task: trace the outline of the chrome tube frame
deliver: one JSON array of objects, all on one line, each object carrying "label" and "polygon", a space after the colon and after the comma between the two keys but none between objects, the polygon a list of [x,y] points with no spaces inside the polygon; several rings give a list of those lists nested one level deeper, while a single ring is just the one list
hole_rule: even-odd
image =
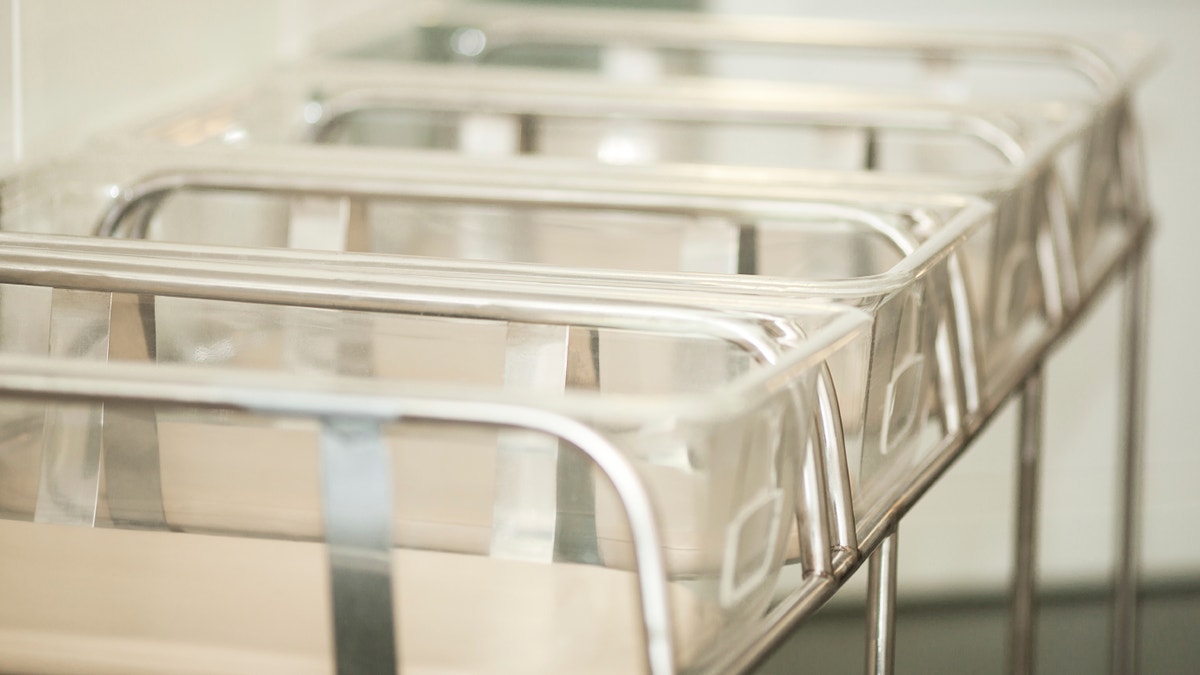
[{"label": "chrome tube frame", "polygon": [[1038,364],[1029,374],[1023,385],[1020,397],[1020,428],[1017,464],[1018,484],[1013,572],[1010,589],[1010,671],[1015,675],[1030,675],[1034,672],[1037,616],[1038,530],[1040,467],[1042,450],[1044,401],[1042,379],[1042,367]]}]

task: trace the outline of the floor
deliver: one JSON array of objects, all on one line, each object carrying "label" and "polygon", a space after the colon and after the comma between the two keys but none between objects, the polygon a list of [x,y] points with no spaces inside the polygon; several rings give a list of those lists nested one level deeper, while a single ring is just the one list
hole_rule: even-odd
[{"label": "floor", "polygon": [[[897,616],[896,674],[999,674],[1005,671],[1007,620],[1003,598],[976,598],[900,605]],[[1038,619],[1037,673],[1107,673],[1108,619],[1106,597],[1100,592],[1076,591],[1043,594]],[[1200,673],[1200,581],[1160,585],[1143,591],[1139,658],[1141,674],[1164,675]],[[864,665],[864,615],[861,607],[826,607],[756,671],[761,675],[808,673],[862,673]]]}]

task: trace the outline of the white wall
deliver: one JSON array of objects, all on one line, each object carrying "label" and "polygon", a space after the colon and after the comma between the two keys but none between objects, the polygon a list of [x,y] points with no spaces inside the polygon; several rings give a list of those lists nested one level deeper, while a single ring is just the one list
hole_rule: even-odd
[{"label": "white wall", "polygon": [[[167,3],[150,0],[108,0],[104,2],[72,2],[68,0],[24,0],[21,4],[24,142],[27,153],[42,154],[66,148],[106,125],[184,101],[240,76],[245,77],[269,64],[276,56],[275,31],[279,3],[266,0],[179,0]],[[3,0],[3,40],[6,61],[10,46],[9,21],[13,0]],[[0,94],[0,106],[9,114],[12,91],[7,85]]]},{"label": "white wall", "polygon": [[[19,4],[23,85],[23,145],[27,156],[39,156],[68,148],[107,126],[170,108],[260,72],[278,60],[301,56],[307,51],[310,34],[380,3],[376,0],[346,0],[336,3],[305,0],[116,0],[81,2],[70,0],[21,0]],[[12,19],[14,0],[0,0],[0,165],[12,158]]]}]

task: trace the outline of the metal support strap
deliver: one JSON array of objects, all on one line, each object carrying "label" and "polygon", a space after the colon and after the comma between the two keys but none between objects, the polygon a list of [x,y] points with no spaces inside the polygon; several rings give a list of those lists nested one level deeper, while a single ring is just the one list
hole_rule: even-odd
[{"label": "metal support strap", "polygon": [[[554,540],[554,560],[592,564],[601,564],[596,528],[595,495],[590,461],[578,453],[561,438],[558,443],[556,485],[556,516]],[[566,386],[600,390],[599,332],[594,329],[572,328],[568,330]]]},{"label": "metal support strap", "polygon": [[[109,513],[114,525],[125,527],[164,528],[167,524],[163,501],[156,411],[153,406],[138,404],[104,403],[102,437],[105,483]],[[109,327],[109,359],[116,361],[136,361],[154,363],[156,359],[155,296],[112,293]]]},{"label": "metal support strap", "polygon": [[334,637],[337,673],[390,674],[396,672],[398,648],[395,637],[391,562],[393,501],[390,453],[382,438],[380,423],[372,419],[334,418],[323,421],[320,444],[325,532],[330,565]]},{"label": "metal support strap", "polygon": [[[492,536],[490,550],[491,556],[548,562],[554,560],[554,534],[556,529],[558,460],[558,440],[518,428],[499,431],[496,462]],[[505,387],[548,392],[564,390],[567,375],[569,327],[510,323],[506,342]]]},{"label": "metal support strap", "polygon": [[1018,486],[1014,569],[1010,592],[1010,673],[1026,675],[1034,671],[1037,609],[1036,594],[1037,576],[1038,502],[1044,407],[1042,372],[1040,365],[1031,371],[1025,381],[1021,399],[1020,442],[1018,457]]},{"label": "metal support strap", "polygon": [[867,675],[889,675],[894,671],[895,649],[895,616],[897,553],[898,537],[897,530],[893,529],[872,554],[869,560],[867,611],[868,619],[866,669]]},{"label": "metal support strap", "polygon": [[[100,403],[70,404],[47,403],[42,440],[42,453],[39,485],[34,515],[35,522],[94,526],[97,509],[102,442],[100,430],[103,418],[103,407]],[[110,293],[54,289],[51,296],[48,347],[49,356],[76,359],[103,360],[107,355]]]}]

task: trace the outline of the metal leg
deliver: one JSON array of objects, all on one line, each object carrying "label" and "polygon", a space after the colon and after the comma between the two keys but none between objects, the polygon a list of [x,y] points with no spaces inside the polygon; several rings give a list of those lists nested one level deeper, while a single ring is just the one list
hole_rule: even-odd
[{"label": "metal leg", "polygon": [[889,675],[894,671],[895,649],[895,606],[898,533],[894,528],[872,554],[869,561],[868,594],[867,603],[868,623],[866,670],[867,675]]},{"label": "metal leg", "polygon": [[1120,517],[1118,540],[1119,546],[1114,593],[1112,673],[1120,674],[1134,673],[1137,669],[1137,624],[1140,539],[1140,494],[1142,467],[1142,449],[1144,405],[1144,360],[1148,278],[1146,255],[1144,249],[1127,269],[1123,315],[1124,353],[1122,374],[1124,419],[1119,511]]},{"label": "metal leg", "polygon": [[1018,488],[1015,560],[1011,589],[1010,640],[1010,673],[1028,675],[1034,671],[1037,602],[1036,604],[1038,503],[1044,403],[1041,365],[1033,369],[1025,381],[1021,398],[1020,443],[1018,459]]}]

